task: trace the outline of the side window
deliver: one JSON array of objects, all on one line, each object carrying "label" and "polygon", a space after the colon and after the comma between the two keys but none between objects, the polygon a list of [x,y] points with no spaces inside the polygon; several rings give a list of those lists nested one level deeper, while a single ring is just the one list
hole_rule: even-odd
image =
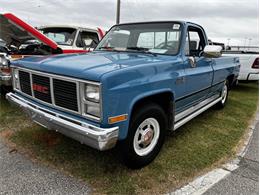
[{"label": "side window", "polygon": [[200,36],[199,38],[198,32],[193,31],[189,31],[190,43],[190,48],[191,52],[197,52],[199,48]]},{"label": "side window", "polygon": [[[188,29],[188,37],[187,35],[188,41],[188,46],[190,47],[187,47],[189,50],[189,52],[184,51],[187,53],[191,56],[200,56],[200,55],[204,48],[206,44],[205,41],[204,36],[202,32],[199,28],[192,27]],[[186,40],[187,43],[187,39]],[[186,49],[186,47],[184,48]]]},{"label": "side window", "polygon": [[95,48],[99,41],[98,36],[98,34],[97,33],[85,31],[81,31],[80,33],[79,31],[79,34],[77,38],[76,45],[78,47],[88,47]]}]

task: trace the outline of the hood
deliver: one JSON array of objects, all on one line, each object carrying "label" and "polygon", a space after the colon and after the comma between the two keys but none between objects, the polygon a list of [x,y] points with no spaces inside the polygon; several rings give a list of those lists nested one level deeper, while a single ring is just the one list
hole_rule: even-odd
[{"label": "hood", "polygon": [[7,45],[14,44],[12,45],[18,46],[28,40],[35,39],[36,39],[52,48],[53,49],[57,49],[58,45],[53,41],[40,32],[36,29],[23,21],[14,15],[10,13],[5,13],[7,14],[0,14],[0,39],[1,39],[6,42]]},{"label": "hood", "polygon": [[142,64],[157,63],[161,61],[165,61],[165,58],[169,58],[169,56],[160,55],[154,56],[150,54],[145,54],[122,52],[90,52],[92,53],[62,55],[39,57],[34,57],[26,58],[13,62],[13,65],[19,66],[25,68],[41,71],[49,73],[72,77],[83,79],[87,80],[100,81],[102,75],[109,72],[129,67],[141,65]]}]

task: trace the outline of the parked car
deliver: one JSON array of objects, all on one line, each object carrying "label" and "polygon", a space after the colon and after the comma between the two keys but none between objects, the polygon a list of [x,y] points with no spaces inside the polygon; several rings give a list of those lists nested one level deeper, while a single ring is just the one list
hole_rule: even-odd
[{"label": "parked car", "polygon": [[242,51],[226,51],[222,54],[225,56],[229,56],[238,57],[240,60],[241,65],[240,72],[238,78],[239,81],[258,81],[259,79],[259,54],[258,52]]},{"label": "parked car", "polygon": [[234,57],[221,57],[221,46],[208,45],[206,34],[201,26],[189,22],[169,21],[167,22],[150,22],[122,24],[113,26],[101,41],[93,52],[87,54],[45,57],[41,58],[28,58],[16,61],[12,65],[14,93],[9,93],[5,96],[10,102],[19,106],[37,123],[49,129],[53,129],[96,149],[101,150],[107,150],[118,144],[126,165],[132,168],[139,168],[148,164],[156,157],[162,147],[167,130],[175,130],[204,111],[213,106],[224,107],[227,101],[229,88],[236,81],[239,71],[239,59]]},{"label": "parked car", "polygon": [[56,42],[58,45],[63,51],[63,53],[77,53],[81,52],[92,51],[97,45],[104,35],[104,31],[99,28],[89,28],[76,26],[62,25],[57,25],[53,26],[42,26],[38,28],[36,28],[46,36]]},{"label": "parked car", "polygon": [[[76,53],[87,52],[91,51],[95,48],[99,41],[104,35],[104,31],[100,28],[93,28],[74,26],[65,25],[47,26],[38,27],[37,29],[31,26],[15,16],[15,15],[9,13],[5,14],[0,14],[0,39],[1,37],[0,51],[2,52],[6,51],[9,57],[8,60],[15,60],[20,58],[27,57],[33,55],[47,55],[69,53]],[[1,71],[0,67],[0,84],[1,88],[8,88],[11,84],[10,69],[4,67],[5,72]],[[9,72],[8,81],[6,73]],[[4,91],[9,91],[7,90],[1,89]]]}]

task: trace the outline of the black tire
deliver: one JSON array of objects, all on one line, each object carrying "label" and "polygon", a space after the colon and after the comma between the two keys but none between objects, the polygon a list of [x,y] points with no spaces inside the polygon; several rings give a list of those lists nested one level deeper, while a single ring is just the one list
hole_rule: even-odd
[{"label": "black tire", "polygon": [[[128,135],[126,139],[120,142],[120,148],[121,152],[124,162],[129,168],[136,169],[140,168],[148,164],[153,161],[158,154],[164,142],[165,134],[166,130],[167,118],[163,109],[159,105],[152,103],[148,103],[141,107],[136,111],[134,112],[130,122],[129,128]],[[150,137],[152,140],[150,144],[148,144],[146,150],[150,145],[154,146],[149,153],[140,156],[135,150],[134,141],[136,134],[140,137],[138,128],[146,119],[155,122],[157,121],[159,125],[159,132],[158,136],[158,131],[152,129],[152,125],[150,129],[147,126],[147,130],[151,129],[152,137],[150,133]],[[155,138],[158,137],[158,139]],[[156,141],[153,140],[158,140]]]},{"label": "black tire", "polygon": [[238,79],[237,78],[234,82],[232,88],[231,86],[232,89],[238,87],[239,83]]},{"label": "black tire", "polygon": [[[216,104],[216,108],[220,109],[224,108],[228,99],[229,91],[230,87],[229,89],[229,84],[228,80],[226,80],[223,86],[221,94],[222,98],[222,100]],[[225,95],[223,94],[224,92],[225,94]],[[225,92],[226,89],[226,94]]]}]

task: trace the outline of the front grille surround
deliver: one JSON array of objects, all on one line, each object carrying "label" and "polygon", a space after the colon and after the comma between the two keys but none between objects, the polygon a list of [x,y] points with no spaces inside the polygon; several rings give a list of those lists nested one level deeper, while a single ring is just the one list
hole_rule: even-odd
[{"label": "front grille surround", "polygon": [[[90,115],[84,113],[82,108],[83,108],[82,98],[80,97],[84,97],[84,92],[80,89],[82,88],[81,86],[87,83],[89,84],[93,84],[98,85],[101,89],[101,84],[97,82],[92,81],[88,81],[77,79],[73,79],[68,77],[46,73],[38,72],[39,71],[30,70],[22,68],[14,68],[18,70],[20,76],[20,72],[25,72],[29,74],[30,76],[30,80],[31,94],[25,93],[22,90],[20,85],[19,88],[20,89],[16,88],[13,90],[17,91],[30,98],[34,98],[37,101],[41,103],[45,104],[54,108],[56,108],[76,114],[78,114],[88,119],[95,120],[93,121],[101,122],[102,114],[102,101],[100,101],[100,107],[101,113],[100,117],[94,117]],[[76,94],[75,98],[76,98],[77,109],[68,109],[68,108],[57,105],[55,101],[54,89],[54,85],[53,84],[54,80],[62,81],[70,83],[76,86]],[[36,97],[35,98],[35,93],[32,87],[33,83],[33,75],[36,75],[41,77],[45,77],[49,78],[51,98],[51,102],[44,101]],[[20,77],[19,79],[19,85],[20,83]]]}]

